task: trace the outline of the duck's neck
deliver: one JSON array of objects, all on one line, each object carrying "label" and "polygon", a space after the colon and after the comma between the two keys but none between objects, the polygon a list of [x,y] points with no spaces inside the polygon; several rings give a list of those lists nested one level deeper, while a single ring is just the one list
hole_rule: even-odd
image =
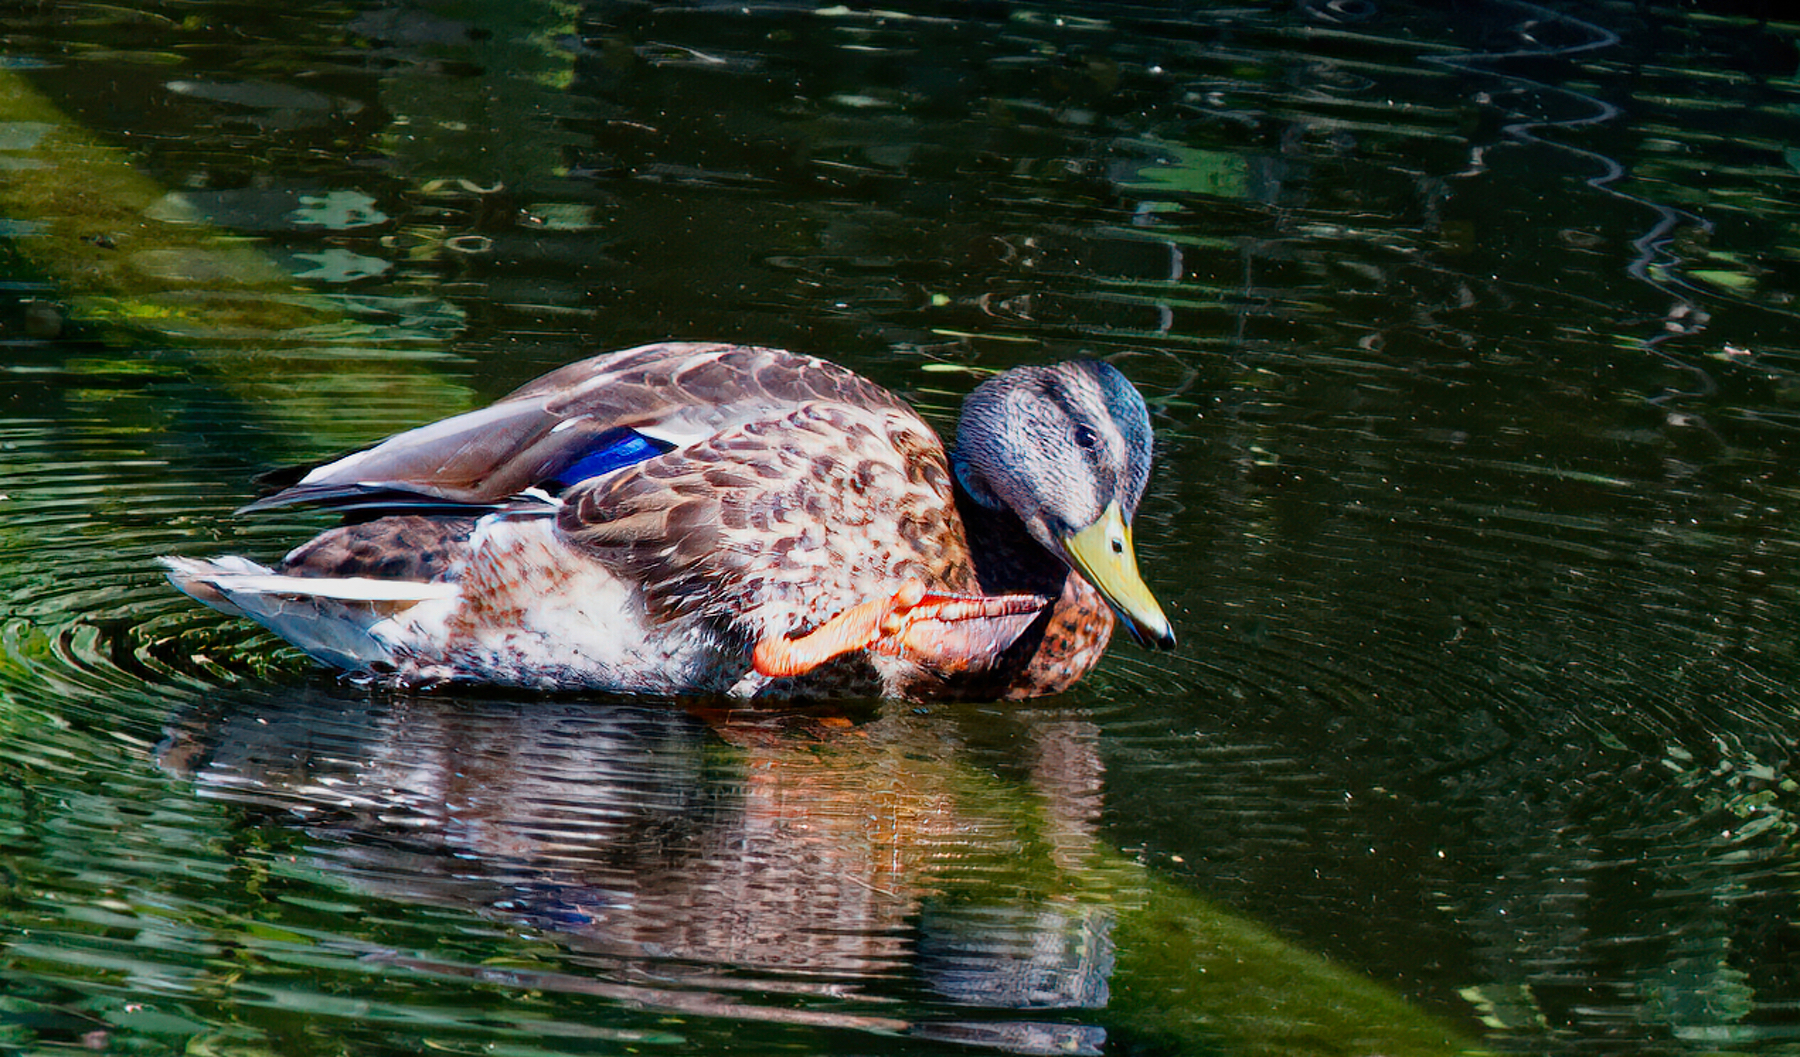
[{"label": "duck's neck", "polygon": [[1049,613],[1021,635],[990,674],[998,679],[990,689],[994,696],[1020,698],[1060,692],[1084,676],[1099,660],[1111,635],[1114,619],[1110,609],[1091,585],[1030,536],[1016,515],[982,506],[958,487],[956,491],[957,508],[963,521],[978,584],[985,594],[1034,593],[1055,600]]},{"label": "duck's neck", "polygon": [[1060,597],[1065,578],[1070,574],[1070,568],[1029,535],[1020,519],[1009,511],[992,509],[973,499],[959,483],[955,490],[956,507],[964,525],[975,573],[984,594],[1033,593],[1052,598]]}]

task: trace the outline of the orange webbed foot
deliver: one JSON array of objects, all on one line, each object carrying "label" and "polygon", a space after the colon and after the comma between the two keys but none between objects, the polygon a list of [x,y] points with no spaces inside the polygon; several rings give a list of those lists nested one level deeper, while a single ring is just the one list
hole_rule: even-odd
[{"label": "orange webbed foot", "polygon": [[909,578],[890,597],[860,603],[836,615],[808,634],[795,637],[775,635],[757,641],[751,659],[756,672],[773,678],[800,675],[844,654],[868,648],[887,655],[914,655],[956,670],[1008,646],[1049,601],[1038,595],[981,596],[929,592],[921,581]]},{"label": "orange webbed foot", "polygon": [[944,672],[983,667],[1000,656],[1051,602],[1039,595],[1019,594],[989,596],[928,593],[909,613],[902,628],[872,645],[873,650],[889,655],[908,656]]},{"label": "orange webbed foot", "polygon": [[836,615],[809,633],[794,638],[778,634],[759,639],[753,650],[752,663],[757,673],[772,677],[799,676],[838,656],[867,648],[882,638],[896,633],[904,628],[908,614],[926,595],[924,583],[910,577],[892,596],[860,603]]}]

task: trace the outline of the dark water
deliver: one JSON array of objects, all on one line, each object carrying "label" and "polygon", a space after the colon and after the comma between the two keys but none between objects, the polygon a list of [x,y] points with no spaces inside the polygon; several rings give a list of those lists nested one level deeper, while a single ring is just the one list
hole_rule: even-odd
[{"label": "dark water", "polygon": [[[443,3],[0,3],[0,269],[0,1052],[461,1053],[1449,1052],[1791,1054],[1800,1043],[1800,749],[1796,605],[1800,108],[1795,25],[1778,5],[1301,0],[1272,5]],[[462,695],[399,698],[341,683],[261,635],[177,598],[152,567],[158,553],[276,555],[323,523],[311,514],[236,520],[258,471],[324,456],[491,398],[544,369],[592,351],[671,336],[778,344],[839,359],[909,394],[945,423],[980,370],[1083,353],[1115,358],[1154,404],[1161,460],[1135,534],[1183,644],[1172,656],[1119,647],[1083,687],[1032,707],[857,707],[773,716],[683,709],[670,702]],[[47,185],[32,150],[52,126],[20,100],[46,100],[141,183],[84,162]],[[301,290],[262,291],[222,245],[299,275]]]}]

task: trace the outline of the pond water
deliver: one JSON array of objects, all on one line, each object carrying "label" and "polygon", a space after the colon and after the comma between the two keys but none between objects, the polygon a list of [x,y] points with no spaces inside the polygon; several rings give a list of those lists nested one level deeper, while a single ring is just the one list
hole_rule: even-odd
[{"label": "pond water", "polygon": [[[1800,693],[1796,649],[1800,273],[1800,28],[1750,4],[1406,2],[766,3],[0,2],[0,1051],[233,1054],[570,1053],[1800,1053]],[[1117,643],[1096,675],[1067,695],[1022,706],[862,704],[761,713],[656,700],[445,692],[407,697],[340,681],[264,635],[178,597],[153,565],[158,554],[275,556],[328,522],[309,512],[235,518],[261,471],[330,455],[490,399],[560,362],[665,336],[780,345],[837,359],[898,389],[946,426],[979,371],[1082,354],[1112,358],[1152,402],[1160,459],[1135,532],[1143,566],[1182,638],[1172,655]]]}]

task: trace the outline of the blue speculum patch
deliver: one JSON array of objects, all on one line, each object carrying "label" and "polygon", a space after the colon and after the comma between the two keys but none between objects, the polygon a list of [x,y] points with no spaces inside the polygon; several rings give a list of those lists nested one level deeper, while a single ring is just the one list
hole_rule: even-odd
[{"label": "blue speculum patch", "polygon": [[566,488],[590,479],[605,475],[672,450],[674,445],[648,437],[629,428],[621,427],[607,430],[595,436],[591,447],[552,477],[550,483]]}]

